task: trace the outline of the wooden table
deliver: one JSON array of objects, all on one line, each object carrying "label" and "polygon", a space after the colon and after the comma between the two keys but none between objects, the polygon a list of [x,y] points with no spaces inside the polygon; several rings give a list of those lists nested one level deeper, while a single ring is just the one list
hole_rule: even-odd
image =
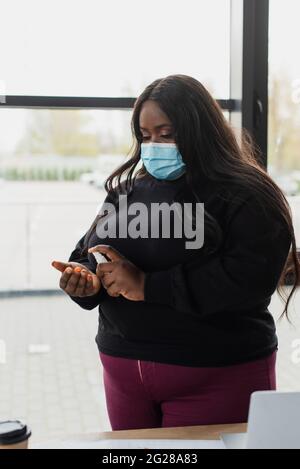
[{"label": "wooden table", "polygon": [[[202,426],[167,428],[160,428],[135,430],[117,431],[96,433],[90,434],[73,435],[67,438],[64,436],[59,440],[62,441],[67,440],[92,442],[102,440],[109,440],[113,439],[122,440],[146,439],[155,440],[159,439],[190,440],[220,440],[220,433],[246,433],[247,429],[247,424],[232,424],[228,425]],[[40,444],[33,444],[29,446],[33,449],[40,446]]]},{"label": "wooden table", "polygon": [[221,433],[246,433],[247,429],[247,424],[233,424],[229,425],[203,426],[168,428],[161,428],[119,431],[109,432],[104,432],[92,435],[86,435],[84,438],[95,440],[96,439],[171,439],[178,439],[191,440],[195,439],[206,440],[218,440]]}]

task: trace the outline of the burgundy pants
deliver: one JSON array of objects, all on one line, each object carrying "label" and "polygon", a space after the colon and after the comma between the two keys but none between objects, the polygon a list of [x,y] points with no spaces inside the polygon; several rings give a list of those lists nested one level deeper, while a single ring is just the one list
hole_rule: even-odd
[{"label": "burgundy pants", "polygon": [[113,357],[100,352],[100,356],[103,366],[103,374],[107,408],[112,430],[117,430],[204,425],[239,423],[247,422],[251,394],[256,391],[276,390],[276,376],[275,372],[276,358],[276,352],[270,356],[260,360],[244,364],[221,368],[209,368],[189,367]]}]

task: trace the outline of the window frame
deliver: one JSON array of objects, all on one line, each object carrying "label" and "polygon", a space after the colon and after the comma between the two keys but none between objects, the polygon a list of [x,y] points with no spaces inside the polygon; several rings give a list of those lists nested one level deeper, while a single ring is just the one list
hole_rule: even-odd
[{"label": "window frame", "polygon": [[230,97],[241,104],[231,115],[231,121],[236,128],[246,130],[252,137],[261,152],[261,163],[267,170],[268,166],[268,91],[269,69],[268,63],[269,49],[269,0],[231,0],[231,75],[230,82],[231,90]]},{"label": "window frame", "polygon": [[[231,0],[231,19],[230,32],[231,36],[230,67],[230,99],[217,99],[222,109],[229,112],[231,121],[237,130],[245,129],[251,134],[261,151],[263,165],[267,168],[268,120],[268,42],[269,20],[269,0]],[[7,95],[9,96],[0,96],[0,108],[62,109],[87,109],[126,110],[133,108],[136,98],[132,97],[68,97]]]}]

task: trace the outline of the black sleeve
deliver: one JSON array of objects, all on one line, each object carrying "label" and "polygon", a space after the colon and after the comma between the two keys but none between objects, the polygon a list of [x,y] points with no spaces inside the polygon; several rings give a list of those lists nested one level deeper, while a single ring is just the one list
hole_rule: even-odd
[{"label": "black sleeve", "polygon": [[[94,273],[96,273],[96,268],[97,266],[96,261],[92,260],[92,256],[83,256],[82,251],[85,241],[86,233],[78,242],[75,248],[72,252],[69,258],[68,262],[76,262],[81,264],[88,268],[88,269]],[[97,294],[92,296],[86,297],[76,297],[69,295],[71,299],[84,309],[91,310],[98,306],[103,298],[106,296],[106,289],[102,286]]]},{"label": "black sleeve", "polygon": [[275,291],[287,259],[291,244],[291,235],[286,225],[276,213],[268,217],[268,212],[252,196],[247,200],[241,203],[231,219],[225,233],[223,245],[219,252],[206,260],[196,261],[176,266],[166,271],[146,273],[145,286],[145,302],[164,304],[186,313],[204,315],[220,312],[244,310],[272,296]]},{"label": "black sleeve", "polygon": [[[89,230],[78,242],[75,248],[71,254],[69,258],[69,262],[76,262],[82,264],[95,274],[96,272],[97,264],[95,259],[92,254],[83,255],[82,252],[85,245],[87,236],[89,234]],[[70,296],[71,299],[84,309],[91,310],[100,305],[101,301],[108,296],[106,289],[102,286],[99,291],[96,295],[88,297],[83,298]],[[98,210],[98,214],[102,214],[107,209],[103,206],[107,203],[116,207],[116,195],[111,192],[108,192],[103,202],[102,207]],[[99,238],[96,238],[100,245],[101,241]],[[93,225],[97,218],[97,216],[93,223]]]}]

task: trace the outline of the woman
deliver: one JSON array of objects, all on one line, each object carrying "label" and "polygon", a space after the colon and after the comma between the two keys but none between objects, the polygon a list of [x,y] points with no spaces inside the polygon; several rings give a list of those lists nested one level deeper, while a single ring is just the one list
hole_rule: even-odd
[{"label": "woman", "polygon": [[[82,308],[90,310],[99,305],[99,330],[96,338],[104,370],[104,381],[108,412],[113,430],[235,423],[247,421],[250,395],[257,390],[276,390],[275,362],[278,345],[274,321],[268,309],[272,294],[283,284],[287,274],[292,272],[295,283],[285,309],[287,315],[289,302],[299,283],[299,266],[290,209],[284,195],[259,164],[249,143],[240,148],[233,132],[217,103],[199,82],[187,76],[177,75],[157,80],[148,87],[137,100],[133,111],[132,126],[135,143],[133,156],[109,177],[106,183],[107,199],[112,210],[103,210],[73,251],[68,263],[54,262],[53,266],[62,272],[60,287]],[[195,228],[197,204],[204,203],[204,246],[187,249],[186,236],[119,236],[111,226],[108,236],[99,237],[111,216],[121,215],[120,195],[127,196],[128,213],[134,214],[138,202],[149,210],[155,204],[192,204],[192,221]],[[96,264],[93,252],[103,253],[109,262]],[[151,220],[145,234],[151,232]]]}]

